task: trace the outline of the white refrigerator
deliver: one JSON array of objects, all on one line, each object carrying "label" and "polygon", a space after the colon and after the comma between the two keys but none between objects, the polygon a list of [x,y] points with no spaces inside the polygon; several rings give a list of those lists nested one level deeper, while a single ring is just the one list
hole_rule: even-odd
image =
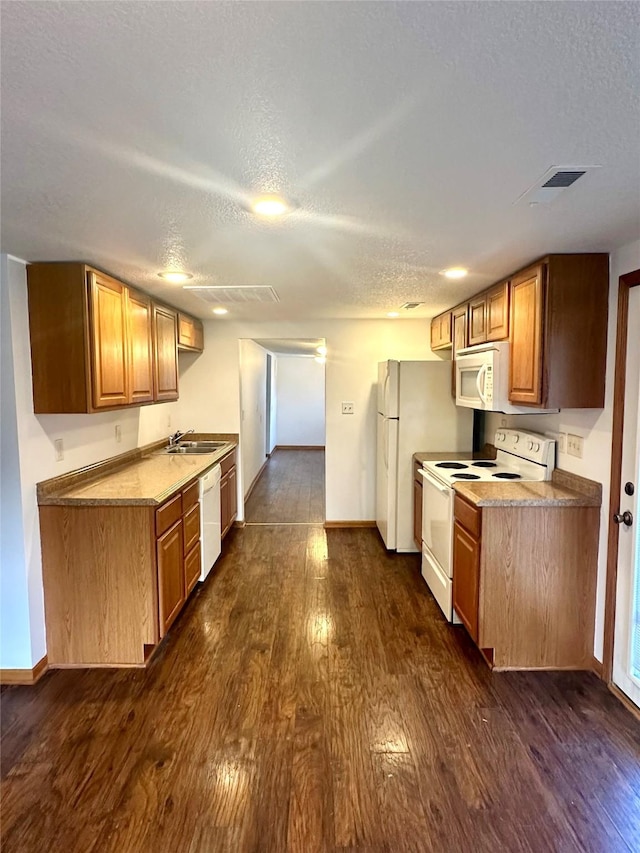
[{"label": "white refrigerator", "polygon": [[387,549],[408,552],[417,552],[413,537],[413,480],[412,457],[415,452],[445,452],[455,457],[456,452],[470,452],[472,448],[473,413],[471,409],[456,406],[451,391],[451,361],[396,361],[390,360],[379,364],[378,375],[377,416],[376,515],[376,523]]}]

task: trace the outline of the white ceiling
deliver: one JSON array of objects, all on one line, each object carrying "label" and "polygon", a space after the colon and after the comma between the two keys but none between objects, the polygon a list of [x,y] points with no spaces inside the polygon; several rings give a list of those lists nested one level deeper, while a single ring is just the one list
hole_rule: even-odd
[{"label": "white ceiling", "polygon": [[[272,2],[2,2],[2,250],[30,260],[85,259],[202,317],[211,317],[211,306],[156,277],[161,268],[185,268],[194,274],[191,284],[274,286],[279,303],[233,306],[230,317],[256,320],[381,317],[407,300],[427,303],[406,316],[431,316],[548,251],[608,251],[640,235],[640,4],[633,2],[400,2],[396,3]],[[512,203],[551,166],[601,164],[547,207]],[[257,221],[241,203],[260,192],[279,192],[299,203],[297,211],[279,224]],[[437,273],[453,264],[467,266],[472,274],[463,282],[450,283]]]}]

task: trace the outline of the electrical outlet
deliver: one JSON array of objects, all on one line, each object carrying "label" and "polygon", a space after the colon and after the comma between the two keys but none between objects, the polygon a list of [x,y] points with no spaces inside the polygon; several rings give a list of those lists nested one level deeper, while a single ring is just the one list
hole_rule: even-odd
[{"label": "electrical outlet", "polygon": [[350,415],[354,414],[354,402],[342,402],[342,415]]},{"label": "electrical outlet", "polygon": [[578,458],[582,458],[583,454],[583,437],[568,433],[567,436],[567,453]]},{"label": "electrical outlet", "polygon": [[559,453],[566,453],[567,449],[567,434],[562,432],[558,434],[557,439],[557,449]]},{"label": "electrical outlet", "polygon": [[121,426],[122,425],[116,424],[115,427],[115,439],[117,443],[120,443],[122,439]]},{"label": "electrical outlet", "polygon": [[55,457],[57,462],[63,461],[64,457],[63,439],[58,439],[54,441]]},{"label": "electrical outlet", "polygon": [[171,416],[169,413],[167,416],[167,428],[170,429],[171,427]]},{"label": "electrical outlet", "polygon": [[501,418],[500,425],[502,427],[507,427],[507,418],[503,418],[505,417]]}]

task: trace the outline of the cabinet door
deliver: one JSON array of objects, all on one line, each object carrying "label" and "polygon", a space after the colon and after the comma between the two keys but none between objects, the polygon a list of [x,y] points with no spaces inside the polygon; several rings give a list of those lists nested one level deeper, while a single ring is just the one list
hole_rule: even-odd
[{"label": "cabinet door", "polygon": [[450,310],[433,318],[431,322],[431,349],[435,350],[449,347],[452,343],[451,330],[451,324],[452,316]]},{"label": "cabinet door", "polygon": [[456,393],[456,368],[455,361],[457,352],[467,346],[467,328],[468,304],[456,307],[452,312],[452,335],[453,339],[452,356],[452,395],[455,399]]},{"label": "cabinet door", "polygon": [[474,345],[484,343],[487,339],[486,316],[486,295],[483,294],[469,301],[469,345]]},{"label": "cabinet door", "polygon": [[544,265],[526,271],[513,279],[511,287],[511,312],[510,383],[509,400],[514,403],[535,404],[539,405],[543,403],[542,372],[544,277]]},{"label": "cabinet door", "polygon": [[229,507],[229,524],[233,523],[237,515],[237,478],[236,474],[237,470],[235,465],[229,472],[229,491],[228,495]]},{"label": "cabinet door", "polygon": [[127,288],[118,281],[94,272],[89,274],[90,286],[90,308],[91,366],[92,402],[95,409],[124,405],[128,403],[128,392],[127,307]]},{"label": "cabinet door", "polygon": [[183,527],[184,549],[185,555],[192,550],[200,538],[200,503],[198,502],[189,509],[185,514],[183,518]]},{"label": "cabinet door", "polygon": [[199,580],[201,571],[201,547],[199,541],[194,548],[189,552],[184,561],[184,571],[186,596],[189,595]]},{"label": "cabinet door", "polygon": [[129,290],[127,310],[129,329],[129,401],[134,404],[153,401],[153,365],[151,300],[144,294]]},{"label": "cabinet door", "polygon": [[153,304],[154,328],[154,400],[159,401],[178,400],[178,372],[177,349],[177,312],[167,307]]},{"label": "cabinet door", "polygon": [[185,599],[183,542],[182,535],[182,522],[180,519],[157,540],[157,563],[158,581],[160,637],[164,636],[180,611]]},{"label": "cabinet door", "polygon": [[456,521],[454,527],[453,552],[453,606],[474,641],[478,642],[479,573],[479,541],[470,536]]},{"label": "cabinet door", "polygon": [[486,341],[492,341],[503,340],[509,338],[509,282],[505,281],[495,286],[488,291],[486,295]]},{"label": "cabinet door", "polygon": [[227,533],[230,526],[230,521],[231,517],[229,496],[230,492],[229,485],[229,471],[222,476],[220,484],[221,518],[221,522],[222,538]]},{"label": "cabinet door", "polygon": [[421,548],[422,526],[422,483],[414,479],[413,507],[414,511],[414,525],[413,529],[414,541],[419,550]]}]

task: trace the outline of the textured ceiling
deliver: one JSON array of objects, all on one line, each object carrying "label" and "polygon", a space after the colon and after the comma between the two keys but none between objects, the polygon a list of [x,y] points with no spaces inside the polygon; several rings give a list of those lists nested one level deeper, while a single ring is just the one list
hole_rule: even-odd
[{"label": "textured ceiling", "polygon": [[[547,251],[607,251],[639,236],[640,4],[611,2],[398,2],[233,2],[2,2],[2,250],[27,259],[84,259],[201,316],[210,318],[212,309],[177,286],[161,282],[155,273],[167,267],[188,269],[195,284],[274,286],[281,300],[271,305],[233,306],[234,318],[261,320],[383,316],[406,301],[425,301],[410,317],[430,316]],[[512,203],[551,166],[601,164],[547,207]],[[279,192],[299,203],[296,212],[280,223],[259,222],[241,206],[254,193]],[[438,271],[453,264],[467,266],[472,274],[462,282],[447,282]]]}]

